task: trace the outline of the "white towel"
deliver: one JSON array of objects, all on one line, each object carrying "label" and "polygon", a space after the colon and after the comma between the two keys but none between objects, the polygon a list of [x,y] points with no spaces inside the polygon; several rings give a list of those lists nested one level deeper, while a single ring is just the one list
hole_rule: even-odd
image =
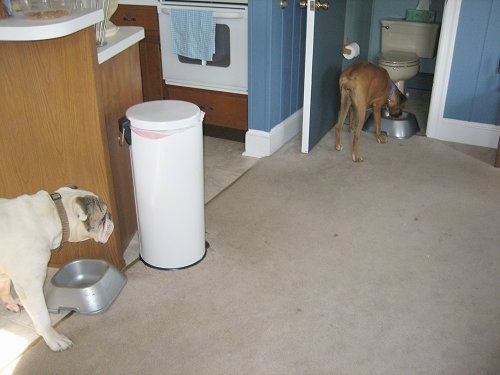
[{"label": "white towel", "polygon": [[215,30],[216,24],[211,11],[171,9],[171,20],[172,44],[172,52],[179,55],[195,59],[199,59],[205,61],[212,61],[215,50]]}]

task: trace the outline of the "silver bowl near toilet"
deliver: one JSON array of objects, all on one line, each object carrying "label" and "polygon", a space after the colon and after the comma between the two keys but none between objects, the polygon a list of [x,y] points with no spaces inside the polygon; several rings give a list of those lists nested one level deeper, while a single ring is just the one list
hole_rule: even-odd
[{"label": "silver bowl near toilet", "polygon": [[[381,131],[387,134],[387,136],[400,139],[408,138],[420,132],[420,128],[418,122],[414,114],[406,111],[403,111],[399,117],[392,117],[386,109],[382,110],[381,123]],[[370,115],[363,128],[364,131],[375,133],[375,125],[373,115]]]}]

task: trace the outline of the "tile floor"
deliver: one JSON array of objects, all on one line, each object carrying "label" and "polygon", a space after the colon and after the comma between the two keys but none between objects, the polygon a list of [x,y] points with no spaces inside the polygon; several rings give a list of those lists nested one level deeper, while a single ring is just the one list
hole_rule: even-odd
[{"label": "tile floor", "polygon": [[420,90],[412,89],[408,89],[408,100],[405,106],[405,110],[409,112],[414,113],[416,117],[419,124],[420,130],[419,135],[425,136],[426,133],[427,121],[429,111],[429,107],[431,96],[431,91]]},{"label": "tile floor", "polygon": [[[229,186],[256,163],[259,159],[243,156],[244,144],[237,142],[208,137],[204,137],[204,167],[205,189],[205,202],[210,201]],[[34,342],[40,337],[35,332],[30,318],[24,310],[17,315],[0,306],[0,374],[7,374],[11,373],[10,369],[15,368],[16,359]],[[125,252],[124,257],[127,264],[131,263],[139,257],[139,244],[136,236]],[[71,314],[67,312],[56,314],[49,314],[54,325]],[[49,268],[46,284],[58,269]]]},{"label": "tile floor", "polygon": [[[16,314],[9,311],[1,305],[0,310],[0,374],[8,374],[7,370],[10,363],[16,359],[32,342],[36,341],[39,337],[34,330],[31,320],[25,311]],[[53,325],[65,317],[68,312],[56,314],[50,314],[51,321]],[[47,278],[48,281],[57,270],[53,268],[49,268]]]}]

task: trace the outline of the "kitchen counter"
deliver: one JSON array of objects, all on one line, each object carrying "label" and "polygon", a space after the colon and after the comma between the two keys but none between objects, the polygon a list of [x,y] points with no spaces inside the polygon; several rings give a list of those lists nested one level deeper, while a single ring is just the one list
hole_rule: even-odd
[{"label": "kitchen counter", "polygon": [[[84,258],[103,259],[120,268],[124,267],[123,253],[137,231],[129,147],[120,146],[118,121],[130,107],[143,101],[138,40],[145,35],[142,27],[122,27],[109,39],[107,45],[97,48],[93,21],[99,21],[103,17],[89,20],[85,12],[79,16],[88,20],[83,23],[76,17],[77,26],[66,23],[64,29],[44,35],[50,39],[20,40],[0,40],[0,71],[9,79],[3,79],[0,88],[2,102],[0,136],[0,190],[6,198],[40,190],[53,191],[71,181],[96,193],[106,202],[115,222],[115,227],[106,244],[89,241],[65,244],[64,251],[51,253],[50,267],[59,267],[73,260]],[[18,24],[19,31],[24,32],[18,20],[13,19],[0,22],[0,26]],[[59,37],[54,36],[68,33],[69,25],[69,34]],[[25,20],[23,26],[28,27]]]},{"label": "kitchen counter", "polygon": [[[0,41],[9,41],[16,42],[49,40],[67,36],[102,21],[104,17],[102,9],[78,9],[73,11],[69,16],[50,20],[33,20],[20,14],[16,16],[0,20]],[[127,26],[118,28],[118,31],[112,35],[106,37],[106,45],[97,48],[98,63],[100,64],[108,60],[146,37],[142,27]]]},{"label": "kitchen counter", "polygon": [[104,16],[102,9],[78,9],[72,11],[71,15],[55,19],[45,20],[34,20],[22,15],[18,15],[0,20],[0,41],[32,41],[53,39],[66,36],[93,25],[103,20]]},{"label": "kitchen counter", "polygon": [[98,56],[98,63],[101,64],[116,55],[143,39],[145,38],[144,28],[140,27],[128,26],[121,26],[116,33],[116,34],[106,37],[106,45],[97,48]]}]

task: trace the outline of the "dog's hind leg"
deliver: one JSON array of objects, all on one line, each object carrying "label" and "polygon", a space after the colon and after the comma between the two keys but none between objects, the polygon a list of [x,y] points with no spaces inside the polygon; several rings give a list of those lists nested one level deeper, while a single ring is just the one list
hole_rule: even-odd
[{"label": "dog's hind leg", "polygon": [[353,133],[354,132],[357,125],[357,119],[356,115],[357,113],[353,106],[351,105],[349,112],[349,132]]},{"label": "dog's hind leg", "polygon": [[360,135],[364,124],[365,108],[359,105],[355,110],[356,123],[355,126],[353,138],[353,149],[352,158],[354,162],[359,162],[364,161],[359,152]]},{"label": "dog's hind leg", "polygon": [[335,149],[339,151],[343,149],[342,140],[342,135],[343,125],[347,116],[350,111],[351,105],[351,101],[350,94],[349,90],[342,86],[341,87],[341,102],[339,114],[337,123],[335,126],[335,134],[336,138],[335,145]]},{"label": "dog's hind leg", "polygon": [[15,313],[20,312],[20,302],[16,301],[12,296],[11,291],[11,282],[10,278],[6,275],[0,275],[0,300],[3,302],[7,309]]},{"label": "dog's hind leg", "polygon": [[373,105],[373,116],[375,127],[375,136],[378,142],[384,144],[388,142],[387,137],[381,130],[381,106],[379,105]]}]

